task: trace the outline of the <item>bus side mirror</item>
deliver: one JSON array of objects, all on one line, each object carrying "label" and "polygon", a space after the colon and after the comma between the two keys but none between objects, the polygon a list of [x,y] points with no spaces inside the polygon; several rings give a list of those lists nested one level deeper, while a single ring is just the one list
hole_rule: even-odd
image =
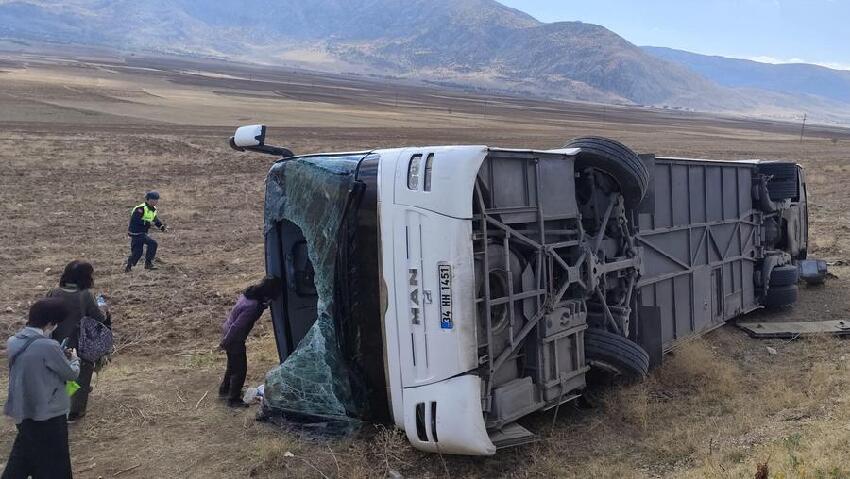
[{"label": "bus side mirror", "polygon": [[238,128],[231,140],[231,144],[234,148],[243,149],[253,147],[263,147],[265,142],[266,129],[266,125],[247,125]]},{"label": "bus side mirror", "polygon": [[282,147],[274,146],[265,144],[266,129],[266,125],[246,125],[238,128],[233,137],[230,138],[229,143],[231,148],[238,151],[249,151],[274,155],[286,158],[290,158],[294,156],[290,150]]}]

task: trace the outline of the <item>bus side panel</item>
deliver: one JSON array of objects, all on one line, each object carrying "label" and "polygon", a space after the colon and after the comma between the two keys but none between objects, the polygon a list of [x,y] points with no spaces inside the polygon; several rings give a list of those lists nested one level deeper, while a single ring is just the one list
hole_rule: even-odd
[{"label": "bus side panel", "polygon": [[664,349],[669,351],[680,341],[708,331],[739,315],[757,308],[753,276],[759,232],[760,213],[754,210],[751,191],[753,166],[747,164],[656,158],[651,191],[654,206],[651,213],[641,213],[639,219],[640,229],[638,241],[644,252],[644,274],[639,284],[639,306],[658,306],[661,316],[661,332]]}]

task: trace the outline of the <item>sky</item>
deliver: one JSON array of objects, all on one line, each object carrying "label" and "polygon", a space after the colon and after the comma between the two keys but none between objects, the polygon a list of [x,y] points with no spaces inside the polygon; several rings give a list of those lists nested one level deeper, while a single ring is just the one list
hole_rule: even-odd
[{"label": "sky", "polygon": [[497,0],[505,5],[522,10],[544,22],[579,21],[603,25],[635,44],[668,47],[705,54],[750,59],[772,63],[803,62],[850,70],[850,0]]}]

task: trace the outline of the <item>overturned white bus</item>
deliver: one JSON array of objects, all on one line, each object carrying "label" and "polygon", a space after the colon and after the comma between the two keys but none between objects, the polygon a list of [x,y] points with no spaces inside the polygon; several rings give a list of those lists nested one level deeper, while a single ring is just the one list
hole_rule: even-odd
[{"label": "overturned white bus", "polygon": [[[730,319],[762,307],[785,307],[797,301],[798,261],[806,258],[808,227],[805,177],[799,165],[784,162],[699,160],[638,155],[616,141],[600,138],[577,138],[558,150],[524,150],[469,146],[411,147],[347,153],[300,156],[265,144],[265,126],[241,127],[230,143],[234,148],[281,155],[268,174],[266,200],[266,260],[268,273],[285,279],[285,293],[271,308],[281,361],[296,363],[285,386],[286,414],[310,414],[333,408],[332,415],[388,421],[403,429],[414,446],[425,451],[476,455],[493,454],[499,446],[520,443],[531,434],[515,422],[518,418],[578,398],[585,386],[585,376],[592,367],[612,374],[641,376],[680,340],[707,332]],[[289,383],[305,369],[322,378],[299,389]],[[313,364],[338,360],[344,363],[315,373]],[[330,392],[344,399],[325,404],[323,396]],[[314,355],[297,357],[301,348]]]}]

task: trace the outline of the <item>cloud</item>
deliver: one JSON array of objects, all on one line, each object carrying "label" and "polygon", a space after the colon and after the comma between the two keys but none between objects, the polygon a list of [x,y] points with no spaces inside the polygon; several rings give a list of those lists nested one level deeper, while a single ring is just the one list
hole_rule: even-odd
[{"label": "cloud", "polygon": [[817,65],[837,70],[845,70],[850,71],[850,64],[835,62],[823,62],[811,61],[799,58],[791,58],[783,59],[766,56],[749,57],[750,60],[762,63],[777,64],[801,63]]}]

